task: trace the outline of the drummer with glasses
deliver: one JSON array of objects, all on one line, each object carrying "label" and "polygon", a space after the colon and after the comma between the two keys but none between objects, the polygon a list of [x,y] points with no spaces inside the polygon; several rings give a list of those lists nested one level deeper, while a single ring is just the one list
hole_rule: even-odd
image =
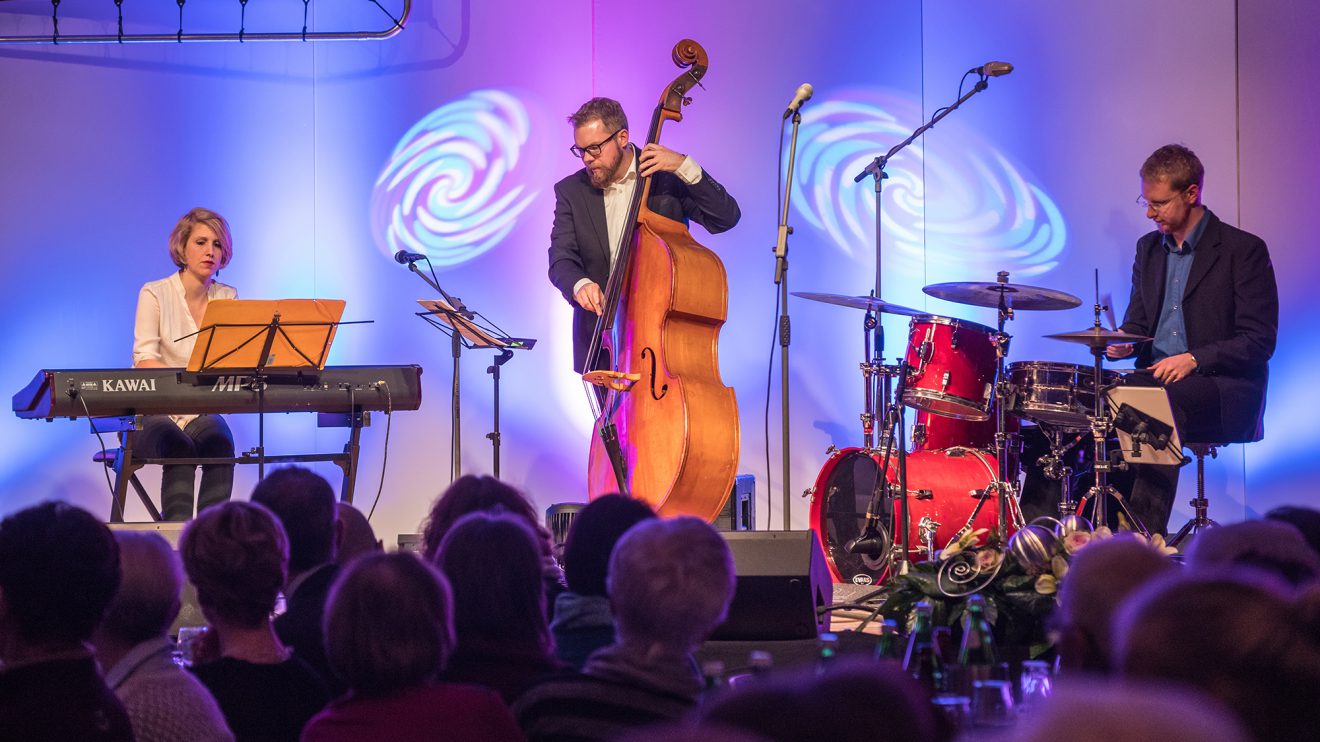
[{"label": "drummer with glasses", "polygon": [[[1112,345],[1105,352],[1110,359],[1134,358],[1138,373],[1127,376],[1126,383],[1165,387],[1183,440],[1204,443],[1250,442],[1261,439],[1269,360],[1275,348],[1278,322],[1278,293],[1268,249],[1263,239],[1223,222],[1201,202],[1205,170],[1199,158],[1186,146],[1171,144],[1158,148],[1140,168],[1141,194],[1137,201],[1156,228],[1138,240],[1133,266],[1131,295],[1121,330],[1154,339],[1136,344]],[[1178,480],[1178,467],[1145,464],[1133,467],[1134,480],[1129,505],[1152,533],[1166,531]]]}]

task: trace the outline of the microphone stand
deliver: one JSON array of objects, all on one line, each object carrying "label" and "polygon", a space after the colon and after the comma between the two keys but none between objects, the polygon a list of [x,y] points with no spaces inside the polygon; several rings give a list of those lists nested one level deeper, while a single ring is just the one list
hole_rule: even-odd
[{"label": "microphone stand", "polygon": [[784,532],[790,530],[790,471],[791,467],[790,444],[789,366],[790,320],[788,309],[788,236],[794,230],[787,224],[795,163],[795,152],[801,118],[799,109],[792,114],[792,127],[787,175],[774,252],[776,260],[775,283],[780,287],[779,306],[781,311],[778,329],[781,363],[781,390],[782,524]]},{"label": "microphone stand", "polygon": [[[460,383],[460,360],[462,348],[460,333],[456,331],[451,335],[452,344],[451,349],[453,360],[453,376],[451,410],[452,439],[451,444],[451,483],[461,475]],[[466,319],[472,319],[473,315],[459,299],[448,294],[433,277],[428,277],[416,267],[416,260],[408,263],[408,268],[441,295],[454,310],[456,314]],[[429,259],[425,259],[429,267]]]},{"label": "microphone stand", "polygon": [[[853,178],[855,183],[861,182],[869,175],[873,176],[875,197],[875,235],[876,248],[874,297],[883,297],[882,280],[882,182],[889,177],[885,170],[889,161],[898,153],[976,94],[988,88],[988,77],[982,72],[977,82],[966,94],[959,97],[952,105],[938,110],[932,118],[883,155],[877,157]],[[907,506],[906,445],[903,429],[904,412],[899,409],[896,438],[887,444],[898,448],[898,488],[903,509],[899,527],[902,541],[901,548],[898,538],[894,538],[894,552],[897,556],[896,574],[905,574],[908,567],[908,546],[909,510]],[[872,383],[883,384],[883,393],[872,392],[881,399],[880,414],[882,419],[890,420],[889,376],[880,372]],[[901,407],[904,403],[902,399],[907,373],[906,362],[899,364],[900,373],[896,397],[891,404]],[[874,329],[877,359],[883,361],[884,335],[882,323],[878,321]],[[868,517],[867,532],[873,531],[873,520]],[[880,363],[876,363],[880,371],[888,370]],[[882,470],[879,475],[882,480],[887,472]],[[886,448],[886,462],[890,450]],[[882,436],[882,446],[886,445]]]}]

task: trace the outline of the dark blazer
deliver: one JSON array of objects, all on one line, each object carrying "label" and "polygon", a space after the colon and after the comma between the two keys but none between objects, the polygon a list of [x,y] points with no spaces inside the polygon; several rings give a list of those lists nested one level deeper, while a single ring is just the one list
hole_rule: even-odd
[{"label": "dark blazer", "polygon": [[[1209,220],[1198,244],[1184,293],[1183,308],[1189,350],[1199,363],[1195,373],[1211,377],[1220,391],[1224,442],[1260,441],[1268,375],[1268,362],[1275,349],[1278,324],[1278,290],[1266,243],[1256,236],[1224,223],[1207,208],[1203,218]],[[1153,337],[1164,299],[1166,256],[1158,230],[1144,235],[1137,243],[1132,279],[1132,292],[1122,330]],[[1136,367],[1144,368],[1152,364],[1153,342],[1137,344]]]},{"label": "dark blazer", "polygon": [[330,667],[323,638],[322,625],[329,591],[340,572],[340,567],[332,562],[319,566],[299,585],[292,595],[286,595],[286,611],[274,619],[274,628],[281,641],[293,649],[294,654],[308,664],[325,682],[333,697],[347,690],[347,686],[334,674]]},{"label": "dark blazer", "polygon": [[[604,289],[609,276],[610,258],[603,190],[593,187],[584,168],[557,182],[554,188],[556,201],[549,251],[549,279],[573,307],[574,366],[580,372],[584,369],[587,351],[595,328],[597,315],[579,307],[573,296],[573,287],[582,278],[589,278]],[[694,220],[714,235],[736,226],[741,214],[737,202],[706,170],[698,184],[689,186],[673,173],[661,172],[653,174],[648,207],[658,214],[685,224]]]}]

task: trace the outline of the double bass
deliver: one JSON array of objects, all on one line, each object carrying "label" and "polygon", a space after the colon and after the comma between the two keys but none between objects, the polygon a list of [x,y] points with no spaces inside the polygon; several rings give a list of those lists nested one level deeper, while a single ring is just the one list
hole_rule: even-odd
[{"label": "double bass", "polygon": [[[727,315],[727,276],[721,259],[694,239],[686,226],[647,208],[652,179],[646,176],[634,191],[625,232],[604,292],[604,301],[587,358],[595,364],[584,377],[596,417],[589,459],[588,490],[591,499],[616,491],[644,500],[664,516],[691,515],[713,522],[731,492],[739,456],[739,427],[734,389],[723,385],[718,368],[718,338]],[[684,71],[665,88],[652,117],[646,141],[658,144],[663,123],[682,120],[689,90],[700,82],[708,67],[707,53],[697,42],[685,38],[673,47],[673,62]]]}]

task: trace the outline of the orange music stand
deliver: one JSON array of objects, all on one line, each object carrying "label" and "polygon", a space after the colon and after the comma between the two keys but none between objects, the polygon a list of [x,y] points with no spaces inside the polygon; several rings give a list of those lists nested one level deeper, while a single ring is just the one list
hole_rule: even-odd
[{"label": "orange music stand", "polygon": [[195,346],[186,370],[193,373],[220,370],[251,370],[255,373],[268,376],[308,369],[323,369],[346,304],[343,300],[321,299],[248,300],[218,299],[210,302],[204,315]]}]

